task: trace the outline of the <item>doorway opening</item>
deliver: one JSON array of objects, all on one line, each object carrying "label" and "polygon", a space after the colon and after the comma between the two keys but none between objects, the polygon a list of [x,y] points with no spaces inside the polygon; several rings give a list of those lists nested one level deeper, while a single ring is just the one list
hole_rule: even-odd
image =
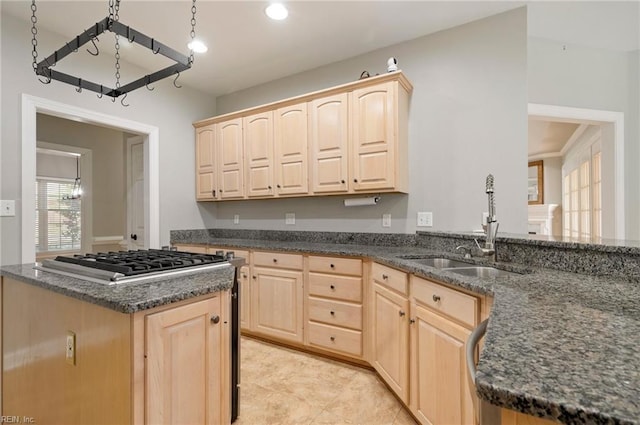
[{"label": "doorway opening", "polygon": [[36,258],[36,247],[34,243],[36,236],[36,221],[35,217],[36,205],[36,151],[37,147],[36,132],[37,114],[43,114],[123,131],[129,133],[139,135],[142,143],[141,158],[144,165],[142,191],[145,201],[141,220],[146,230],[142,239],[144,248],[159,248],[160,237],[159,232],[159,156],[158,152],[159,142],[159,131],[157,127],[128,120],[45,99],[23,94],[22,99],[22,167],[21,250],[21,263],[33,263]]},{"label": "doorway opening", "polygon": [[619,112],[585,109],[552,105],[529,104],[529,161],[543,161],[545,194],[544,205],[529,205],[529,230],[546,229],[548,235],[569,237],[587,240],[606,239],[625,239],[624,160],[624,114]]}]

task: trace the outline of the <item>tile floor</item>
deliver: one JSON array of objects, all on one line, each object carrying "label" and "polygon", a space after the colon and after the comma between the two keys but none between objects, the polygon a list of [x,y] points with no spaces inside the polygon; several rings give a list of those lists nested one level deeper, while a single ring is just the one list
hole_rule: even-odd
[{"label": "tile floor", "polygon": [[241,341],[241,396],[240,415],[234,425],[291,425],[302,424],[309,425],[324,424],[328,425],[351,424],[374,425],[415,425],[414,420],[374,373],[365,369],[284,348],[249,338],[243,337]]}]

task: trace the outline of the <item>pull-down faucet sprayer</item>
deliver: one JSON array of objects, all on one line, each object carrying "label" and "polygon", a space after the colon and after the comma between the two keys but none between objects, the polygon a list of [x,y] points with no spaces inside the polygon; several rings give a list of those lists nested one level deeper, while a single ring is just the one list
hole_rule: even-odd
[{"label": "pull-down faucet sprayer", "polygon": [[494,178],[492,174],[489,174],[486,179],[486,192],[488,196],[488,215],[486,225],[485,244],[482,248],[476,239],[475,242],[483,256],[492,256],[495,261],[495,241],[499,224],[496,218],[494,192]]}]

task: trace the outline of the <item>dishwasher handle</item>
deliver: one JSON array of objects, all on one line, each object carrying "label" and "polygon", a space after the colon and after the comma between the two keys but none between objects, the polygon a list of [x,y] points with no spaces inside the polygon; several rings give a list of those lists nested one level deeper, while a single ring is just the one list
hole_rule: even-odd
[{"label": "dishwasher handle", "polygon": [[466,357],[467,369],[469,376],[469,378],[475,388],[476,379],[475,377],[477,369],[475,362],[475,354],[476,348],[479,342],[485,334],[487,329],[488,319],[485,319],[473,330],[469,337],[467,341],[466,348]]}]

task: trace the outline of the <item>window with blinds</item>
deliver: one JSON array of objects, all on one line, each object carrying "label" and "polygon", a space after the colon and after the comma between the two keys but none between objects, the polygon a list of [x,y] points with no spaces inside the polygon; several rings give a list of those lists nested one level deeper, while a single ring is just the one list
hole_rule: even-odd
[{"label": "window with blinds", "polygon": [[35,221],[36,231],[36,252],[40,253],[54,251],[72,251],[81,249],[81,200],[64,200],[63,197],[71,195],[74,183],[68,180],[39,178],[36,181],[36,217]]}]

